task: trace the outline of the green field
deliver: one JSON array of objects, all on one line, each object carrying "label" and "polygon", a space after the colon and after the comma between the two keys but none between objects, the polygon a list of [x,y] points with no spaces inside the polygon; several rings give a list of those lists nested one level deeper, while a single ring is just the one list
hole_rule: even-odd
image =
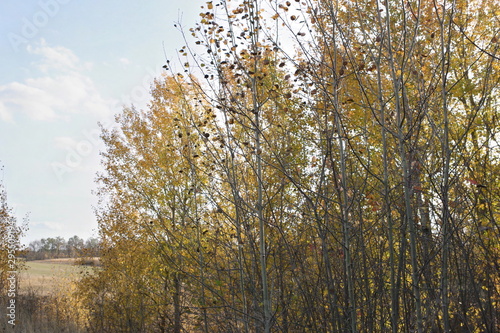
[{"label": "green field", "polygon": [[25,269],[21,270],[19,276],[19,294],[26,294],[31,291],[33,291],[41,295],[49,295],[64,287],[69,282],[79,278],[81,272],[95,269],[93,267],[87,266],[75,265],[75,259],[70,258],[68,259],[56,259],[29,261],[25,263]]}]

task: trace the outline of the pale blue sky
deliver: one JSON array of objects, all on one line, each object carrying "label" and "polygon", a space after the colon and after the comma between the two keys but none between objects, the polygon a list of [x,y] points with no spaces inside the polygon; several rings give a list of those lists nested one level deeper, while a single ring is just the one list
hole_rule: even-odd
[{"label": "pale blue sky", "polygon": [[165,60],[164,49],[168,57],[175,58],[177,49],[184,45],[181,34],[173,25],[181,18],[185,26],[192,27],[204,1],[159,0],[151,1],[109,0],[105,1],[49,0],[3,0],[0,5],[0,162],[5,168],[0,176],[6,188],[9,202],[19,220],[29,212],[29,231],[24,239],[25,243],[40,238],[59,236],[67,238],[76,235],[86,238],[97,234],[97,226],[92,208],[97,199],[90,192],[95,188],[94,179],[99,167],[98,153],[102,146],[97,138],[98,132],[97,122],[108,122],[123,104],[134,104],[144,108],[147,102],[146,92],[153,77],[159,75]]}]

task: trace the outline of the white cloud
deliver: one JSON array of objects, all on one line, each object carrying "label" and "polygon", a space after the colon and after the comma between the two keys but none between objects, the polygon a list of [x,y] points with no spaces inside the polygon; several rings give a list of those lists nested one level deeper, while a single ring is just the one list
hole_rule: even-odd
[{"label": "white cloud", "polygon": [[48,73],[52,70],[61,71],[76,70],[86,68],[87,65],[83,64],[75,54],[70,50],[61,46],[56,46],[52,47],[47,45],[46,41],[43,38],[37,46],[28,45],[27,50],[29,53],[40,56],[42,59],[34,64],[44,73]]},{"label": "white cloud", "polygon": [[8,112],[7,108],[4,104],[0,103],[0,121],[2,121],[12,123],[13,121],[13,119],[11,113]]},{"label": "white cloud", "polygon": [[76,55],[69,49],[59,46],[54,47],[48,46],[44,40],[36,47],[29,46],[28,51],[33,54],[38,55],[42,58],[36,65],[45,76],[26,79],[24,82],[12,82],[0,87],[0,119],[4,121],[15,121],[19,114],[23,114],[34,120],[51,120],[65,117],[71,114],[80,113],[106,115],[111,111],[111,104],[102,97],[91,79],[85,75],[84,70],[88,66],[80,61]]},{"label": "white cloud", "polygon": [[127,58],[120,58],[119,61],[121,64],[126,65],[130,65],[131,63],[131,61]]},{"label": "white cloud", "polygon": [[32,222],[29,224],[33,227],[43,227],[43,229],[49,229],[52,231],[60,231],[64,229],[62,223],[55,222],[51,221],[43,221],[41,222]]},{"label": "white cloud", "polygon": [[11,83],[0,87],[0,108],[6,111],[9,118],[13,119],[13,114],[21,112],[28,114],[33,119],[38,120],[42,120],[54,118],[56,114],[51,101],[51,96],[44,91],[34,86],[29,85],[16,82]]}]

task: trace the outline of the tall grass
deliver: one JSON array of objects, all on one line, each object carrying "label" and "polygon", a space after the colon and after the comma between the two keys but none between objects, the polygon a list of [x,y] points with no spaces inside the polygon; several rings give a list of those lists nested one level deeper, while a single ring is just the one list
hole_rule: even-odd
[{"label": "tall grass", "polygon": [[[57,333],[61,332],[74,333],[88,332],[86,320],[87,316],[80,305],[75,295],[76,285],[80,272],[87,271],[91,267],[75,266],[67,263],[43,262],[26,262],[26,270],[22,270],[19,277],[15,300],[16,308],[16,314],[15,326],[11,325],[7,316],[7,307],[9,299],[5,290],[0,293],[0,332],[43,333]],[[82,261],[77,263],[81,265]]]},{"label": "tall grass", "polygon": [[[75,311],[75,306],[70,303],[71,299],[62,295],[42,295],[36,290],[32,288],[30,290],[16,297],[16,317],[15,326],[8,323],[8,317],[4,314],[0,323],[0,332],[45,333],[57,333],[61,332],[76,333],[80,333],[87,332],[85,323],[83,317],[79,315],[79,311]],[[1,308],[6,309],[8,300],[4,296],[1,300]]]}]

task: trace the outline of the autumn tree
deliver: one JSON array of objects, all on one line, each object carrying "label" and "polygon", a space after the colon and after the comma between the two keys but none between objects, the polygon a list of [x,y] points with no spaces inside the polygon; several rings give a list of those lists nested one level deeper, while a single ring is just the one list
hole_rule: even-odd
[{"label": "autumn tree", "polygon": [[[344,192],[358,193],[359,213],[354,219],[354,224],[366,225],[350,235],[361,247],[353,252],[360,256],[355,262],[361,263],[371,247],[362,232],[383,230],[388,241],[372,248],[371,252],[388,253],[388,272],[390,291],[382,295],[391,295],[391,327],[394,332],[401,330],[401,322],[406,328],[414,327],[419,331],[442,329],[447,332],[459,326],[471,326],[463,313],[451,319],[450,285],[453,279],[461,280],[458,275],[452,276],[449,261],[450,253],[460,256],[462,246],[452,244],[455,237],[468,232],[466,225],[472,222],[471,218],[458,219],[450,213],[450,202],[455,203],[452,192],[467,182],[465,165],[470,165],[474,154],[464,154],[461,144],[474,145],[478,137],[470,141],[466,138],[473,133],[470,121],[480,114],[487,115],[490,110],[481,102],[496,95],[495,70],[492,65],[496,61],[494,36],[484,37],[475,26],[485,18],[483,12],[495,17],[489,3],[478,2],[472,3],[412,3],[358,1],[354,2],[318,1],[294,5],[290,2],[281,2],[274,17],[295,36],[308,63],[316,65],[308,68],[308,76],[316,96],[328,96],[330,112],[341,122],[336,131],[348,148],[338,145],[336,149],[341,154],[336,160],[340,170],[347,162],[367,171],[363,178],[366,182],[355,181],[357,173],[349,172],[350,183],[341,174]],[[349,331],[370,327],[374,324],[362,308],[373,309],[370,298],[359,298],[360,293],[369,296],[374,289],[368,284],[355,286],[356,295],[350,295],[348,286],[346,292],[351,303],[361,310],[350,322],[361,320],[362,324],[350,326]],[[468,82],[465,77],[472,69],[481,68],[481,74],[474,75],[478,87],[476,95],[472,93],[472,85],[468,86],[467,97],[457,88]],[[372,267],[357,266],[355,280],[368,279]],[[384,230],[366,223],[375,219],[385,221]],[[384,279],[373,278],[375,283],[384,291]],[[494,321],[491,317],[482,323],[483,327],[491,326]],[[372,152],[367,154],[361,149],[363,141]],[[346,256],[346,285],[350,285],[347,268],[349,264]],[[433,273],[440,276],[439,285],[432,278]],[[341,207],[344,193],[336,199]],[[473,40],[483,40],[484,49]],[[406,300],[414,300],[409,308]],[[459,261],[468,262],[469,258],[464,257]],[[356,211],[354,202],[350,211]],[[466,103],[474,103],[475,109]],[[342,103],[336,103],[340,96]]]},{"label": "autumn tree", "polygon": [[[17,258],[20,254],[21,249],[20,238],[26,228],[26,223],[23,225],[18,225],[17,220],[7,202],[7,194],[2,183],[0,183],[0,253],[1,257],[0,264],[0,279],[1,277],[0,288],[3,297],[8,294],[5,291],[10,282],[7,278],[11,276],[13,272],[17,272],[21,266]],[[14,281],[15,284],[18,281]]]},{"label": "autumn tree", "polygon": [[180,65],[169,61],[165,66],[169,74],[157,80],[152,89],[152,100],[147,110],[125,109],[116,119],[116,129],[102,129],[107,149],[102,155],[105,171],[98,179],[101,202],[98,214],[102,242],[103,271],[83,281],[82,294],[89,303],[94,331],[141,331],[372,332],[376,331],[493,332],[498,329],[499,269],[497,206],[498,130],[497,117],[498,75],[496,30],[480,29],[481,22],[490,27],[497,14],[493,2],[343,1],[249,1],[205,3],[199,24],[184,32],[187,45],[180,48]]}]

